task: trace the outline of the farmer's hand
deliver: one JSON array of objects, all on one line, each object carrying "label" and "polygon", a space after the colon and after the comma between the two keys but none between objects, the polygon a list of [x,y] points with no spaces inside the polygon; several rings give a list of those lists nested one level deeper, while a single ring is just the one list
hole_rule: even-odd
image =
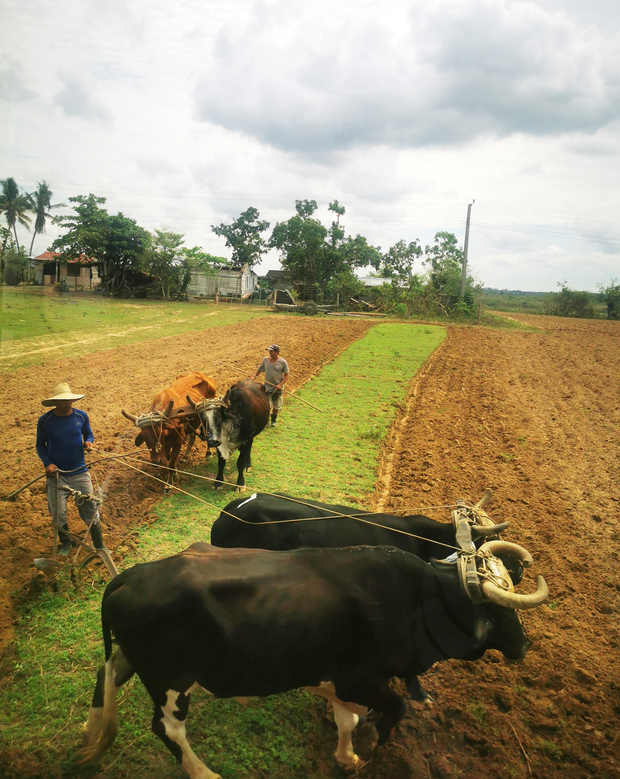
[{"label": "farmer's hand", "polygon": [[53,474],[54,472],[59,470],[57,466],[52,463],[46,467],[45,470],[46,475],[49,476]]},{"label": "farmer's hand", "polygon": [[84,446],[85,451],[89,451],[91,450],[93,446],[93,442],[87,441],[85,441]]}]

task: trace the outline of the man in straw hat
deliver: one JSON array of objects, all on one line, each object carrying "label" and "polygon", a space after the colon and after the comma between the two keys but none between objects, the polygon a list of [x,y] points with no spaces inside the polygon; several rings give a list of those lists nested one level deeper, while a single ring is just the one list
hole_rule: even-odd
[{"label": "man in straw hat", "polygon": [[265,392],[271,404],[271,422],[266,426],[272,428],[276,426],[277,416],[283,405],[283,395],[282,388],[289,377],[289,367],[287,362],[284,358],[280,357],[280,348],[276,343],[266,348],[268,356],[264,358],[254,374],[254,381],[262,371],[265,373]]},{"label": "man in straw hat", "polygon": [[[42,401],[42,405],[52,409],[39,418],[37,427],[36,450],[45,468],[48,505],[54,523],[58,525],[61,544],[59,555],[66,556],[71,550],[71,541],[64,531],[68,530],[66,509],[68,493],[60,487],[67,486],[86,495],[92,495],[93,488],[84,453],[92,448],[94,439],[88,416],[84,411],[72,407],[74,402],[85,396],[72,393],[68,383],[62,382],[54,388],[52,396]],[[105,549],[100,526],[100,518],[97,501],[92,500],[82,500],[77,505],[80,516],[89,526],[94,546],[98,549]]]}]

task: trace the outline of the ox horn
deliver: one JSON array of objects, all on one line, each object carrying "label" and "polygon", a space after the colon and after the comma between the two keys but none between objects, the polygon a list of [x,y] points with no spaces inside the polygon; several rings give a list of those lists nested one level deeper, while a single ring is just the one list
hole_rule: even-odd
[{"label": "ox horn", "polygon": [[138,417],[135,415],[130,414],[123,409],[122,408],[121,414],[126,418],[136,424]]},{"label": "ox horn", "polygon": [[497,556],[502,553],[515,557],[523,563],[524,567],[529,567],[533,562],[532,555],[522,546],[502,540],[495,540],[484,543],[480,548],[478,552],[485,553]]},{"label": "ox horn", "polygon": [[471,525],[472,539],[474,540],[478,540],[482,538],[487,538],[490,536],[498,535],[509,527],[510,522],[506,521],[496,525],[495,524],[487,525]]},{"label": "ox horn", "polygon": [[[526,610],[538,607],[548,598],[548,587],[543,577],[539,575],[536,578],[536,592],[528,594],[520,594],[502,589],[492,582],[487,580],[481,583],[483,594],[492,603],[509,608]],[[478,551],[496,555],[501,553],[508,554],[520,560],[526,568],[534,562],[531,554],[524,548],[518,545],[504,541],[497,540],[485,543]]]},{"label": "ox horn", "polygon": [[191,407],[195,410],[194,411],[196,410],[197,404],[189,395],[186,395],[186,399]]},{"label": "ox horn", "polygon": [[170,418],[174,405],[174,400],[170,400],[166,408],[162,413],[166,418]]}]

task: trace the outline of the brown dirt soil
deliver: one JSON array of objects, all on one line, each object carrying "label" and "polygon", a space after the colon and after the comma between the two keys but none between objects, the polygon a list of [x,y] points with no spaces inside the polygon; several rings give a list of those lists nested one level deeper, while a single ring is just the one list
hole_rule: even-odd
[{"label": "brown dirt soil", "polygon": [[[561,319],[510,314],[512,318],[540,328],[540,332],[506,331],[450,326],[447,338],[415,379],[406,404],[385,446],[373,505],[397,513],[423,506],[450,505],[460,496],[474,503],[489,486],[495,495],[487,510],[495,521],[511,520],[504,538],[524,544],[535,557],[535,571],[543,573],[551,589],[548,604],[523,616],[533,646],[523,663],[510,665],[494,651],[475,663],[451,661],[435,666],[422,680],[435,701],[432,708],[412,703],[389,743],[377,749],[360,775],[366,779],[493,778],[579,779],[583,777],[620,778],[620,682],[617,677],[620,636],[620,451],[620,323]],[[285,341],[293,363],[291,390],[302,383],[374,323],[366,321],[268,317],[243,325],[97,353],[84,364],[66,359],[10,376],[2,392],[6,435],[0,447],[0,460],[5,466],[4,495],[41,472],[32,443],[41,400],[59,379],[87,394],[79,405],[91,414],[99,447],[109,454],[132,447],[133,432],[119,416],[120,407],[142,411],[153,394],[178,374],[200,369],[213,374],[221,388],[240,377],[228,365],[235,362],[249,373],[264,354],[260,348],[277,339]],[[13,590],[36,592],[39,575],[32,567],[32,558],[50,552],[51,534],[42,485],[39,481],[13,503],[0,503],[0,596],[5,642],[10,638]],[[161,489],[111,466],[107,487],[106,537],[118,560],[133,541],[130,529],[145,520]],[[335,778],[333,737],[319,728],[309,752],[309,775]],[[428,514],[446,521],[449,512],[445,508]],[[34,766],[22,776],[36,776]]]},{"label": "brown dirt soil", "polygon": [[[152,397],[179,376],[198,370],[215,377],[218,394],[238,380],[252,375],[265,354],[265,347],[279,341],[283,344],[282,357],[293,356],[287,391],[294,391],[375,324],[370,320],[270,316],[224,328],[216,327],[183,335],[125,346],[90,354],[86,360],[62,359],[2,376],[0,399],[6,433],[0,445],[0,463],[4,472],[2,495],[7,496],[44,472],[34,448],[37,418],[47,410],[40,404],[58,382],[66,379],[74,392],[86,396],[74,405],[88,412],[95,437],[96,455],[103,457],[125,452],[146,452],[134,448],[135,429],[120,413],[122,407],[133,414],[147,411]],[[45,581],[45,575],[33,568],[33,558],[51,556],[53,538],[43,478],[20,493],[15,502],[0,501],[0,655],[12,637],[14,613],[13,593],[27,597],[36,593]],[[102,514],[105,544],[113,551],[116,564],[134,543],[131,529],[148,520],[151,507],[162,496],[162,485],[111,460],[103,486],[107,499]],[[68,527],[76,533],[85,530],[70,502]],[[197,441],[189,458],[194,463],[204,458],[205,445]]]},{"label": "brown dirt soil", "polygon": [[534,645],[522,663],[510,665],[493,651],[476,663],[452,661],[436,666],[422,681],[436,702],[431,712],[411,709],[394,744],[411,737],[433,773],[411,771],[403,776],[530,777],[573,779],[584,777],[620,777],[620,709],[618,667],[620,633],[620,323],[512,315],[513,319],[542,329],[540,333],[452,327],[444,344],[430,358],[412,389],[406,410],[385,447],[384,468],[374,503],[393,513],[424,500],[429,505],[450,504],[459,496],[475,502],[489,486],[495,494],[488,510],[495,522],[510,520],[511,526],[502,537],[524,544],[534,555],[536,571],[544,574],[551,592],[547,605],[523,616]]}]

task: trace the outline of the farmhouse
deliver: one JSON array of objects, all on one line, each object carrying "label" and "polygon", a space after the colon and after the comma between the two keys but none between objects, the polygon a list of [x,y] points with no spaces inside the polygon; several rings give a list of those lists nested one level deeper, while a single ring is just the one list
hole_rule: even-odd
[{"label": "farmhouse", "polygon": [[245,298],[251,295],[258,283],[258,276],[251,269],[248,263],[241,265],[228,265],[217,267],[215,275],[209,275],[203,271],[193,271],[187,292],[191,296],[199,296],[212,298],[217,297],[228,297]]},{"label": "farmhouse", "polygon": [[39,285],[54,285],[64,280],[70,289],[87,289],[92,290],[99,280],[97,265],[83,255],[71,260],[59,260],[60,254],[56,252],[47,251],[33,259],[35,278],[35,283]]}]

